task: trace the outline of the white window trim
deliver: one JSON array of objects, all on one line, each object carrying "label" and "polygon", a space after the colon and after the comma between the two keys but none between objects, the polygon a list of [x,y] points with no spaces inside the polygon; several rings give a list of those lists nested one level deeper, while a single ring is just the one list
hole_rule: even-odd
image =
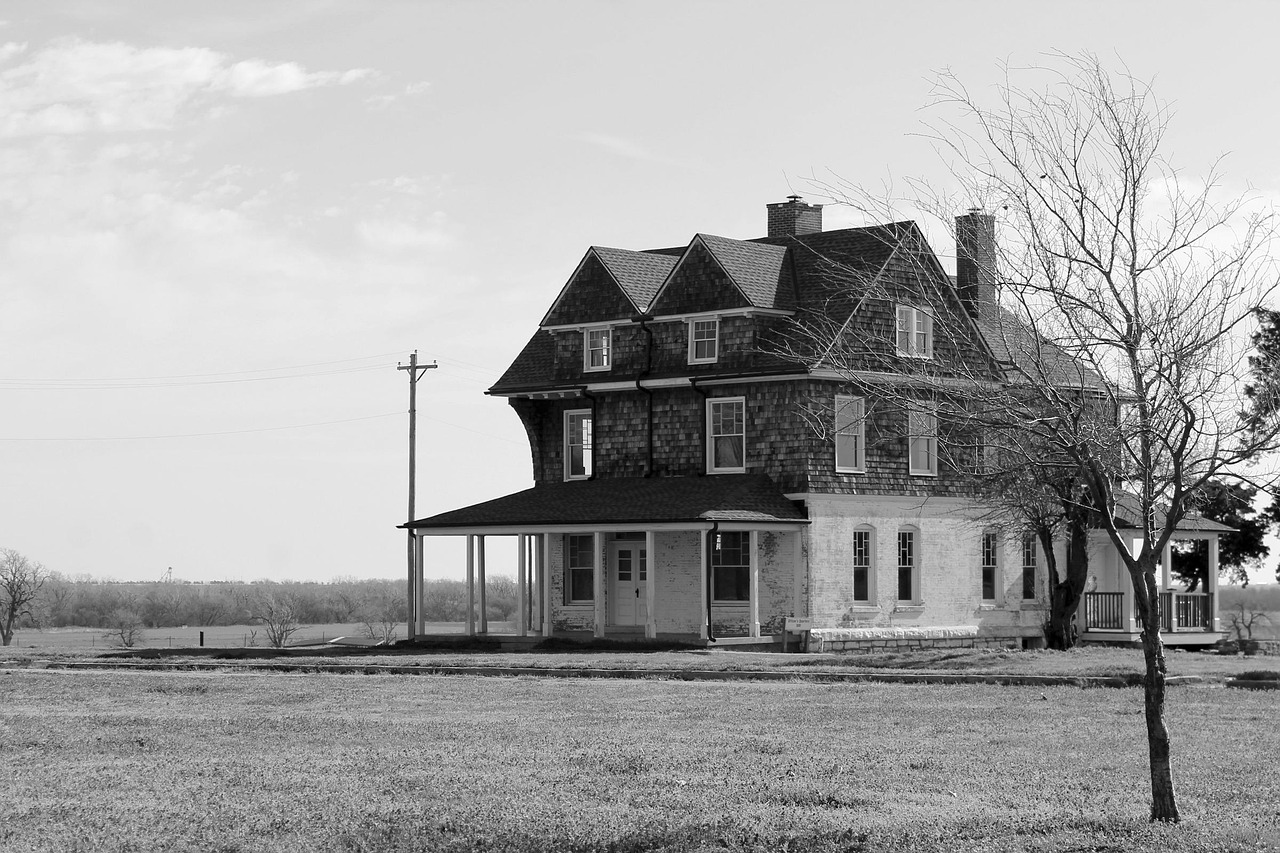
[{"label": "white window trim", "polygon": [[[605,372],[611,370],[614,360],[613,326],[594,326],[583,328],[583,366],[584,372]],[[605,333],[607,342],[605,364],[601,366],[591,366],[591,337],[593,333]]]},{"label": "white window trim", "polygon": [[[912,526],[902,526],[895,531],[894,544],[894,594],[897,608],[901,609],[905,606],[923,607],[923,599],[921,585],[921,554],[922,542],[919,528]],[[912,597],[908,599],[899,598],[900,590],[898,575],[902,567],[901,563],[899,538],[902,533],[910,533],[912,537],[911,587]]]},{"label": "white window trim", "polygon": [[[1001,539],[996,531],[984,530],[980,537],[979,590],[982,602],[986,604],[999,603],[1001,596]],[[992,571],[992,596],[989,598],[984,595],[982,574],[989,567]],[[987,539],[990,535],[993,540],[991,563],[987,563]]]},{"label": "white window trim", "polygon": [[[688,354],[688,364],[706,364],[718,362],[719,345],[720,317],[694,317],[687,320]],[[715,328],[714,345],[714,356],[707,358],[697,358],[696,353],[696,342],[694,336],[695,327],[697,323],[713,323]]]},{"label": "white window trim", "polygon": [[[899,304],[896,308],[895,337],[895,347],[899,356],[908,358],[929,359],[933,358],[933,318],[926,310],[912,306]],[[904,350],[899,341],[900,328],[905,324],[907,335],[907,346]],[[925,338],[924,352],[919,350],[916,341],[922,325]]]},{"label": "white window trim", "polygon": [[[711,398],[706,401],[705,421],[706,425],[706,469],[709,474],[732,473],[745,473],[747,445],[746,436],[747,431],[745,397],[727,397]],[[715,467],[715,443],[716,435],[713,431],[713,410],[717,405],[736,403],[742,406],[743,416],[742,449],[742,465],[737,467]]]},{"label": "white window trim", "polygon": [[[907,456],[909,475],[916,476],[938,476],[938,410],[935,403],[921,401],[909,404],[907,411],[908,424],[907,429]],[[917,468],[914,463],[913,449],[917,440],[929,441],[928,454],[929,466],[925,468]],[[931,419],[931,427],[929,432],[918,432],[916,427],[921,426],[916,419],[922,417]]]},{"label": "white window trim", "polygon": [[[594,564],[586,567],[570,565],[571,555],[571,538],[575,536],[587,536],[592,537],[594,551],[594,537],[590,534],[565,534],[563,541],[565,550],[564,565],[564,578],[565,590],[564,598],[565,606],[594,604],[597,592],[594,588]],[[589,599],[572,599],[572,573],[576,571],[591,571],[593,575],[593,597]],[[596,555],[593,559],[598,560],[600,556]]]},{"label": "white window trim", "polygon": [[[1040,548],[1039,543],[1034,536],[1025,536],[1021,541],[1021,549],[1022,553],[1021,566],[1022,570],[1019,577],[1019,596],[1022,602],[1034,602],[1039,600],[1039,556]],[[1033,595],[1029,598],[1023,594],[1024,577],[1027,569],[1032,569],[1032,583]],[[1031,560],[1027,561],[1029,547]]]},{"label": "white window trim", "polygon": [[854,606],[867,606],[877,602],[876,585],[876,529],[869,525],[860,525],[854,529],[853,534],[866,533],[868,538],[867,568],[867,598],[860,599],[856,597],[856,586],[853,582],[856,564],[851,561],[850,567],[851,593],[851,600]]},{"label": "white window trim", "polygon": [[[594,449],[595,427],[591,409],[586,409],[565,410],[563,418],[563,464],[565,481],[589,479],[594,469]],[[592,419],[591,430],[591,444],[584,451],[584,460],[591,454],[590,462],[586,463],[587,473],[576,475],[571,472],[571,441],[570,421],[573,416],[586,416]]]},{"label": "white window trim", "polygon": [[[833,427],[836,435],[833,440],[835,459],[835,470],[839,473],[865,473],[866,437],[865,398],[848,395],[836,395]],[[856,457],[852,465],[841,465],[838,437],[843,434],[857,434],[857,450]],[[851,405],[857,405],[856,432],[842,432],[840,428],[840,412]]]}]

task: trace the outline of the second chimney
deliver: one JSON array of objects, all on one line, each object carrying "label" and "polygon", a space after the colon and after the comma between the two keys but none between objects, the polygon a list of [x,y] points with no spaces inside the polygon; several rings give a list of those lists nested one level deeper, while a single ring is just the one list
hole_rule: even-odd
[{"label": "second chimney", "polygon": [[786,202],[767,204],[767,237],[777,237],[798,236],[822,231],[822,205],[813,205],[805,203],[799,195],[791,195]]},{"label": "second chimney", "polygon": [[995,318],[998,304],[998,283],[996,265],[995,216],[973,207],[966,215],[955,217],[957,270],[956,283],[962,302],[971,315],[979,320]]}]

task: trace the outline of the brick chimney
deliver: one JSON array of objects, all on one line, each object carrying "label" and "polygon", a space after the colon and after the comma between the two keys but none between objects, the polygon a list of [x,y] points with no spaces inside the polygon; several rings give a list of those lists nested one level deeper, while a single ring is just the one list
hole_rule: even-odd
[{"label": "brick chimney", "polygon": [[995,216],[973,207],[967,214],[955,217],[957,267],[956,284],[961,300],[971,315],[978,319],[994,318],[998,302],[998,282],[996,271]]},{"label": "brick chimney", "polygon": [[786,202],[767,204],[767,236],[775,237],[798,236],[822,231],[822,205],[813,205],[805,203],[799,195],[791,195]]}]

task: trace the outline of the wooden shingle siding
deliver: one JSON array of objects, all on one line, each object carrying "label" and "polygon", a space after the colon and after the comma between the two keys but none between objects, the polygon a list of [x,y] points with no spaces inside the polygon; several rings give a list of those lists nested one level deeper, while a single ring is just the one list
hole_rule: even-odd
[{"label": "wooden shingle siding", "polygon": [[552,311],[547,316],[542,325],[551,326],[602,322],[610,320],[630,318],[637,310],[599,259],[593,255],[586,258],[581,268],[567,286]]},{"label": "wooden shingle siding", "polygon": [[715,258],[700,243],[694,243],[686,256],[673,274],[673,278],[666,284],[651,308],[651,312],[656,316],[694,313],[745,307],[750,305]]}]

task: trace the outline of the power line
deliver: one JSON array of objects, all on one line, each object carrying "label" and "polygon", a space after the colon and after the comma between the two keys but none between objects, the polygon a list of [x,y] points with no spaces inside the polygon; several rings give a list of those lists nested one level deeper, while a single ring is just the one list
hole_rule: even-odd
[{"label": "power line", "polygon": [[335,370],[314,370],[303,373],[289,373],[277,376],[256,376],[251,374],[275,373],[346,364],[390,357],[395,352],[354,358],[296,365],[225,372],[143,377],[52,379],[0,379],[0,389],[21,390],[107,390],[133,388],[152,388],[267,381],[374,371],[385,367],[380,364],[354,366]]},{"label": "power line", "polygon": [[0,438],[0,442],[86,442],[131,441],[207,437],[289,430],[341,424],[399,416],[404,412],[391,412],[376,415],[321,422],[271,427],[209,432],[137,436],[93,437],[48,437]]}]

